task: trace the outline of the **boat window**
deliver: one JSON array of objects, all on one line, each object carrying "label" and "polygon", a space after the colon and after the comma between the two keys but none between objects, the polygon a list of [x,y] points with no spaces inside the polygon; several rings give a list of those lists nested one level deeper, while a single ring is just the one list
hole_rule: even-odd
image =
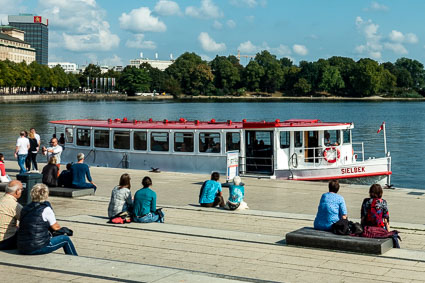
[{"label": "boat window", "polygon": [[154,151],[168,151],[169,149],[169,137],[168,133],[160,132],[152,132],[151,135],[151,150]]},{"label": "boat window", "polygon": [[211,153],[219,153],[220,151],[220,133],[200,133],[199,136],[199,150],[200,152]]},{"label": "boat window", "polygon": [[193,152],[194,150],[194,140],[193,133],[185,132],[176,132],[174,135],[174,151],[177,152]]},{"label": "boat window", "polygon": [[114,131],[114,148],[117,149],[130,149],[130,132],[128,131]]},{"label": "boat window", "polygon": [[226,152],[229,151],[236,151],[234,150],[240,151],[240,133],[233,132],[229,132],[227,133],[226,134]]},{"label": "boat window", "polygon": [[141,132],[137,131],[139,132],[134,132],[134,150],[147,150],[147,132]]},{"label": "boat window", "polygon": [[90,129],[87,129],[77,128],[77,145],[80,146],[90,146]]},{"label": "boat window", "polygon": [[290,132],[286,131],[284,132],[280,132],[280,148],[289,148],[290,144]]},{"label": "boat window", "polygon": [[73,143],[73,128],[66,128],[65,131],[66,143]]},{"label": "boat window", "polygon": [[340,131],[338,130],[325,130],[324,133],[324,145],[327,146],[338,146],[340,143]]},{"label": "boat window", "polygon": [[343,130],[343,144],[350,144],[351,142],[351,130],[349,129],[345,129],[347,130]]},{"label": "boat window", "polygon": [[110,133],[109,135],[109,130],[94,130],[94,146],[100,148],[109,148],[109,139]]},{"label": "boat window", "polygon": [[302,132],[298,131],[295,131],[294,134],[294,147],[298,147],[296,148],[302,147],[302,139],[303,141],[302,137],[302,135],[303,137]]}]

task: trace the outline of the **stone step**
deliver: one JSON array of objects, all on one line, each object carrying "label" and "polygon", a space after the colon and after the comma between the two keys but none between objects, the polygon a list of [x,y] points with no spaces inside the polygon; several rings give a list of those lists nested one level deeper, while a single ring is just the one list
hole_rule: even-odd
[{"label": "stone step", "polygon": [[[80,197],[94,195],[94,189],[89,188],[81,189],[74,188],[56,187],[49,187],[49,196],[66,197],[72,198],[76,197]],[[7,183],[0,183],[0,191],[5,191],[5,189],[7,185]]]}]

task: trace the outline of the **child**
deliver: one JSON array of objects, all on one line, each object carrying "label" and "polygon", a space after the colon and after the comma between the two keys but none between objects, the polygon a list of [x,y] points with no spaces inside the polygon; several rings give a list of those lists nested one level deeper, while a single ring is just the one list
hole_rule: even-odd
[{"label": "child", "polygon": [[243,201],[244,195],[244,187],[241,183],[241,179],[239,176],[235,176],[233,180],[234,185],[230,185],[229,190],[229,198],[227,202],[227,206],[229,210],[243,209],[247,209],[248,208],[247,204]]}]

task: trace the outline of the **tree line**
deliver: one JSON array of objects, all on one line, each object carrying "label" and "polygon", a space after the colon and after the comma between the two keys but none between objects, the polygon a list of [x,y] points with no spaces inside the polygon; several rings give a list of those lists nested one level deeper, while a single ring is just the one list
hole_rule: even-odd
[{"label": "tree line", "polygon": [[164,72],[145,63],[138,67],[126,66],[122,72],[110,70],[103,75],[99,66],[91,64],[80,74],[66,74],[59,65],[51,69],[46,66],[40,65],[34,62],[28,65],[24,63],[15,63],[8,61],[0,61],[0,88],[16,88],[22,91],[38,91],[52,87],[61,90],[65,89],[73,91],[87,87],[87,79],[106,77],[115,78],[117,83],[116,89],[131,95],[140,92],[166,92],[178,97],[183,94],[190,96],[206,95],[211,96],[242,96],[248,92],[268,95],[275,93],[286,96],[331,95],[346,97],[368,97],[378,95],[392,97],[420,97],[425,96],[425,72],[423,64],[418,61],[407,58],[397,59],[394,63],[390,62],[380,63],[367,57],[356,61],[350,58],[336,56],[326,59],[320,59],[314,62],[302,61],[297,65],[287,58],[279,59],[267,50],[259,52],[246,66],[241,65],[238,59],[234,56],[217,56],[209,62],[204,60],[197,54],[187,52],[178,57]]}]

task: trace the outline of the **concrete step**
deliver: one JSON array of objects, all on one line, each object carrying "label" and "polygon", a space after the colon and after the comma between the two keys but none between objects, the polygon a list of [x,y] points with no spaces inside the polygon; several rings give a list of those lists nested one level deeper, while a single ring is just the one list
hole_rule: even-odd
[{"label": "concrete step", "polygon": [[[49,196],[66,197],[72,198],[76,197],[80,197],[93,195],[95,194],[94,189],[85,188],[85,189],[68,188],[62,187],[49,187]],[[0,191],[5,191],[5,189],[7,185],[7,183],[0,183]]]}]

